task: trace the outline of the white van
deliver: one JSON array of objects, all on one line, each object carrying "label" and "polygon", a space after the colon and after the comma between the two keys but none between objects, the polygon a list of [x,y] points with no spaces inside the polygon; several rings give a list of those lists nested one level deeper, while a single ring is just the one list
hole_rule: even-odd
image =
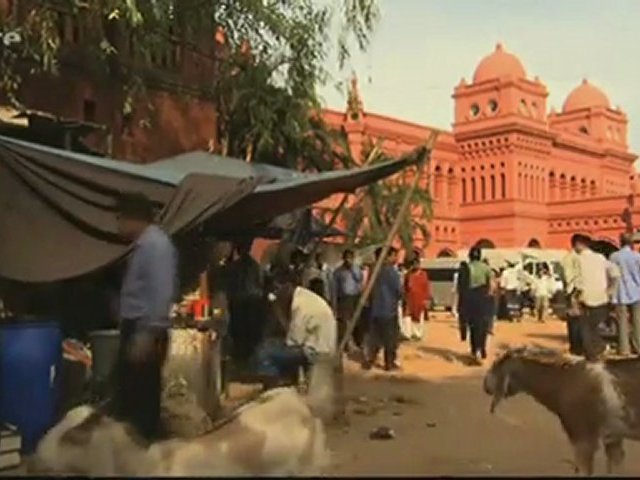
[{"label": "white van", "polygon": [[[482,258],[486,259],[492,269],[499,271],[511,264],[518,264],[522,266],[525,280],[523,290],[527,289],[527,278],[532,278],[545,263],[554,278],[557,292],[561,293],[563,289],[564,274],[561,263],[562,259],[568,254],[568,250],[556,249],[509,248],[481,249]],[[468,250],[459,250],[456,257],[423,260],[422,267],[427,271],[432,284],[434,308],[441,308],[450,309],[454,300],[453,278],[461,262],[468,260]],[[554,302],[552,298],[552,307],[556,310]]]},{"label": "white van", "polygon": [[454,279],[456,274],[463,259],[454,257],[443,257],[445,258],[422,259],[421,264],[421,268],[426,270],[430,280],[432,295],[432,300],[431,309],[436,310],[452,310],[453,302],[456,301],[454,286]]}]

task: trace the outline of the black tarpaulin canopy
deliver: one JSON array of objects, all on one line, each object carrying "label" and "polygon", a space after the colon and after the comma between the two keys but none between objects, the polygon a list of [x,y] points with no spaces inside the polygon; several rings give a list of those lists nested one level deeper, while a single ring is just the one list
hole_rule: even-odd
[{"label": "black tarpaulin canopy", "polygon": [[[158,171],[172,172],[176,175],[186,172],[196,172],[243,178],[250,176],[259,179],[260,185],[282,181],[305,178],[308,174],[294,170],[265,164],[248,162],[237,159],[201,152],[189,152],[155,162],[148,167]],[[238,235],[274,239],[279,239],[298,228],[301,218],[307,214],[306,208],[285,213],[274,218],[266,224],[258,225],[253,229],[242,228],[240,232],[226,232],[225,237]],[[343,236],[344,232],[334,227],[330,227],[317,217],[311,216],[308,234],[313,237],[328,237]],[[258,185],[258,190],[262,189]]]},{"label": "black tarpaulin canopy", "polygon": [[[236,231],[265,223],[277,216],[314,203],[334,193],[347,192],[395,173],[410,164],[410,160],[391,162],[367,168],[312,174],[297,174],[289,178],[271,179],[263,175],[257,176],[249,170],[241,175],[185,167],[177,170],[164,167],[161,163],[142,166],[98,157],[84,155],[0,137],[0,278],[21,282],[38,283],[69,279],[93,272],[120,259],[129,251],[116,234],[115,202],[120,192],[140,192],[148,196],[160,209],[159,223],[173,235],[201,226],[209,234]],[[193,152],[204,159],[212,156],[203,152]]]},{"label": "black tarpaulin canopy", "polygon": [[256,179],[221,177],[199,174],[187,174],[177,183],[167,182],[138,173],[139,167],[111,160],[63,151],[0,137],[0,278],[23,282],[47,282],[72,278],[94,271],[115,261],[127,253],[128,246],[122,243],[117,234],[114,206],[120,192],[142,192],[161,208],[160,223],[169,232],[174,234],[192,227],[216,212],[223,210],[251,192],[256,186]]},{"label": "black tarpaulin canopy", "polygon": [[359,168],[316,173],[302,172],[261,164],[254,164],[215,155],[205,152],[191,152],[143,166],[173,182],[181,176],[188,173],[217,174],[232,176],[237,178],[243,175],[251,175],[258,178],[259,184],[254,191],[226,210],[208,220],[204,226],[205,231],[220,234],[240,232],[263,226],[277,216],[317,202],[336,193],[350,193],[361,187],[385,178],[425,158],[427,149],[421,148],[401,160],[385,162],[370,166]]}]

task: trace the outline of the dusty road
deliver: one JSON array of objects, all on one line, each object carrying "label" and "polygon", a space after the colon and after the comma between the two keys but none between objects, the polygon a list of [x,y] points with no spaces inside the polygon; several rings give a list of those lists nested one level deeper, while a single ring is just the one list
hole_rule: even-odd
[{"label": "dusty road", "polygon": [[[452,318],[440,314],[428,324],[427,337],[419,344],[403,344],[400,352],[403,373],[391,375],[372,372],[364,374],[354,365],[349,365],[350,375],[347,385],[349,398],[350,426],[343,429],[333,428],[330,434],[330,444],[334,454],[333,473],[339,475],[573,475],[571,449],[556,417],[525,394],[505,401],[494,415],[489,414],[490,399],[482,392],[481,381],[486,367],[473,367],[465,365],[466,344],[460,343]],[[519,324],[498,323],[491,347],[492,351],[501,344],[535,344],[564,349],[564,323],[552,320],[542,325],[529,321]],[[627,443],[626,474],[640,475],[640,443]],[[380,426],[392,427],[397,436],[394,440],[374,441],[369,439],[369,432]],[[601,452],[596,461],[596,473],[604,474],[604,458]]]}]

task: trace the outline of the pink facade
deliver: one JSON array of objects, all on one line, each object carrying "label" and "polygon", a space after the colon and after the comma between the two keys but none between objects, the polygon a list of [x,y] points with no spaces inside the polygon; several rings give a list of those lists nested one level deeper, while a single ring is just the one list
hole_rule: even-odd
[{"label": "pink facade", "polygon": [[[573,232],[584,232],[595,238],[614,242],[624,227],[622,216],[630,194],[640,194],[640,189],[633,164],[637,157],[629,151],[627,143],[627,117],[618,107],[614,108],[605,94],[585,79],[568,95],[561,112],[549,111],[546,103],[548,90],[539,78],[529,79],[522,62],[500,45],[479,63],[470,83],[462,79],[454,89],[454,121],[451,131],[441,132],[421,186],[429,189],[434,199],[433,218],[428,222],[431,238],[426,245],[429,256],[469,247],[483,238],[498,247],[523,247],[534,239],[547,248],[566,248]],[[382,140],[384,150],[396,156],[423,144],[433,128],[371,113],[365,110],[354,79],[346,112],[325,110],[325,119],[332,127],[345,129],[354,155],[360,156],[370,139]],[[630,208],[636,217],[640,212],[640,201]],[[425,240],[416,238],[417,246]]]}]

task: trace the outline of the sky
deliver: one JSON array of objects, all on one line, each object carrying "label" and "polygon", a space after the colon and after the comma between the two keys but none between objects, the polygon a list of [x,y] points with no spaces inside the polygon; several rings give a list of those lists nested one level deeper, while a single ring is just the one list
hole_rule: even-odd
[{"label": "sky", "polygon": [[[608,94],[612,106],[620,105],[629,118],[629,143],[632,150],[640,152],[640,0],[379,0],[381,18],[369,50],[363,54],[355,52],[345,76],[353,69],[357,74],[366,111],[449,129],[453,119],[453,89],[463,76],[469,82],[479,61],[494,50],[496,43],[502,42],[506,50],[519,56],[530,79],[537,75],[550,91],[546,107],[560,110],[567,94],[585,78]],[[330,83],[321,92],[327,106],[343,110],[346,103],[345,94]],[[333,63],[328,66],[336,81],[341,79]]]}]

